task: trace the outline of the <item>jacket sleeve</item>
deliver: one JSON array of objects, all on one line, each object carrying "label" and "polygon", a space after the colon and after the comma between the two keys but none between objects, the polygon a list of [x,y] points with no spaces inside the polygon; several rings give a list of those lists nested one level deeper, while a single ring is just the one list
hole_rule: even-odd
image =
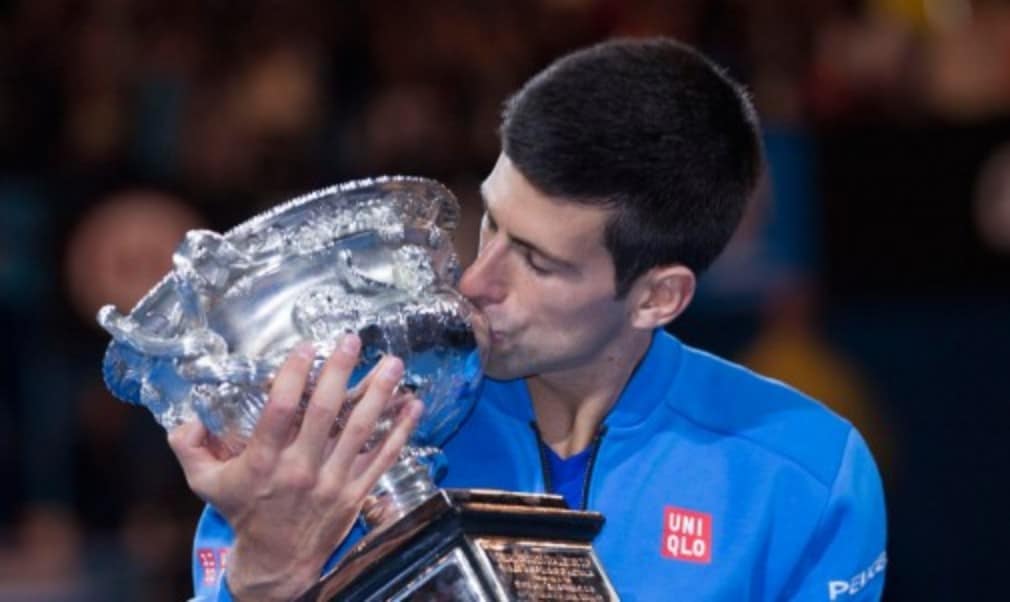
[{"label": "jacket sleeve", "polygon": [[224,575],[227,565],[228,554],[234,540],[234,533],[224,518],[212,507],[208,505],[204,509],[198,524],[193,546],[192,569],[194,592],[194,601],[207,602],[232,602],[232,597],[225,583]]},{"label": "jacket sleeve", "polygon": [[[208,504],[202,514],[198,524],[193,545],[192,572],[194,595],[190,602],[233,602],[233,598],[227,586],[227,565],[228,555],[234,542],[234,532],[223,516]],[[337,547],[324,567],[323,573],[329,572],[337,562],[364,534],[363,522],[357,521],[351,531]]]},{"label": "jacket sleeve", "polygon": [[866,443],[856,430],[851,429],[838,471],[832,484],[829,498],[816,529],[805,548],[803,556],[786,590],[785,599],[800,601],[859,602],[880,600],[883,591],[887,561],[886,548],[886,515],[883,489],[879,473]]}]

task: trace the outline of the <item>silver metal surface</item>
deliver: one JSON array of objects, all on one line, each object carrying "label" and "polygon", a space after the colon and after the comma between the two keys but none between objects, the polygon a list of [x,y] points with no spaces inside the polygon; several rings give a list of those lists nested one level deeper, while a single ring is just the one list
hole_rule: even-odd
[{"label": "silver metal surface", "polygon": [[454,602],[489,602],[480,581],[463,552],[460,548],[455,548],[428,567],[392,597],[388,596],[388,592],[379,592],[370,600],[389,600],[389,602],[413,602],[450,600]]},{"label": "silver metal surface", "polygon": [[[460,273],[450,236],[458,218],[458,202],[446,188],[431,180],[406,177],[384,177],[346,183],[299,197],[251,219],[222,235],[211,231],[190,231],[173,256],[174,269],[125,316],[109,305],[100,310],[97,321],[114,337],[104,357],[103,372],[107,387],[121,400],[146,406],[165,429],[194,418],[202,420],[217,441],[233,453],[242,450],[266,402],[270,382],[291,348],[302,339],[314,342],[317,352],[309,385],[343,333],[355,332],[362,338],[362,358],[351,379],[356,384],[385,353],[403,358],[406,369],[403,385],[424,402],[425,409],[410,443],[415,446],[439,446],[458,426],[474,403],[483,365],[478,339],[488,335],[484,317],[453,288]],[[369,445],[375,445],[390,429],[398,407],[392,403],[383,416]]]}]

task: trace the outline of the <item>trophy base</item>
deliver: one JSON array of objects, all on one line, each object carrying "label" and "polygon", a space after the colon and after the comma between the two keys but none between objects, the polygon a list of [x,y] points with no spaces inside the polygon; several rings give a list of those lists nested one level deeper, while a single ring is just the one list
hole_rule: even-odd
[{"label": "trophy base", "polygon": [[441,490],[418,507],[387,527],[375,530],[355,546],[339,564],[302,597],[301,601],[427,601],[502,602],[514,600],[605,601],[619,600],[590,545],[605,521],[600,513],[570,510],[560,496],[525,494],[485,490]]}]

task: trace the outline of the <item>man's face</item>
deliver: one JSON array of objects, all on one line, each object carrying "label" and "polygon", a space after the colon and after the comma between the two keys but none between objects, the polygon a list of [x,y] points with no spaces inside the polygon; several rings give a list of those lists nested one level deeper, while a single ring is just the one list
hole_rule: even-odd
[{"label": "man's face", "polygon": [[603,244],[603,230],[611,211],[549,197],[538,191],[514,166],[503,153],[480,189],[486,206],[481,225],[478,257],[464,273],[459,284],[460,291],[485,312],[491,326],[491,340],[486,373],[493,378],[504,379],[547,374],[592,367],[629,332],[627,301],[615,299],[615,276],[612,258]]}]

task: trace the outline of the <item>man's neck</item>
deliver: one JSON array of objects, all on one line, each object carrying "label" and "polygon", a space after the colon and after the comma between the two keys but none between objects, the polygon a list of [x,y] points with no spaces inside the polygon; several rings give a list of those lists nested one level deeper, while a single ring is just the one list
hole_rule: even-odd
[{"label": "man's neck", "polygon": [[636,331],[621,341],[617,341],[603,349],[590,361],[575,369],[532,376],[526,379],[540,433],[544,442],[563,458],[579,453],[591,444],[604,418],[619,398],[634,370],[648,349],[652,333]]}]

